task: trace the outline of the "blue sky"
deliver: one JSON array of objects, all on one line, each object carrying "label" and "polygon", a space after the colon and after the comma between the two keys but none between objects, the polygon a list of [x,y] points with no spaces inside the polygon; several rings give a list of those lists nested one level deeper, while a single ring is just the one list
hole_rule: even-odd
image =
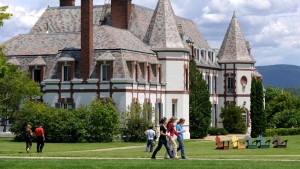
[{"label": "blue sky", "polygon": [[[247,41],[249,41],[252,47],[252,54],[257,62],[256,65],[291,64],[300,66],[300,0],[170,0],[174,10],[177,15],[193,20],[199,28],[199,30],[212,48],[220,48],[222,41],[224,37],[233,13],[235,11],[241,27]],[[48,5],[52,7],[59,5],[59,0],[1,0],[0,5],[10,5],[9,12],[14,14],[12,19],[4,22],[4,26],[0,28],[0,44],[18,34],[26,34],[42,14]],[[150,8],[155,8],[157,0],[131,0],[136,4]],[[94,0],[94,5],[100,5],[104,4],[104,0]],[[80,0],[76,0],[76,5],[80,5]]]}]

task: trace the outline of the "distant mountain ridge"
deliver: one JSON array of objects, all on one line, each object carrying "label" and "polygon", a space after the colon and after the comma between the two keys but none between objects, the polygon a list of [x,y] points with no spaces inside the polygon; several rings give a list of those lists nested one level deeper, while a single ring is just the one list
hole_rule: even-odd
[{"label": "distant mountain ridge", "polygon": [[276,87],[281,87],[279,88],[286,87],[300,87],[300,66],[292,65],[281,64],[279,65],[259,66],[255,66],[258,71],[263,77],[263,84],[265,87],[269,85]]}]

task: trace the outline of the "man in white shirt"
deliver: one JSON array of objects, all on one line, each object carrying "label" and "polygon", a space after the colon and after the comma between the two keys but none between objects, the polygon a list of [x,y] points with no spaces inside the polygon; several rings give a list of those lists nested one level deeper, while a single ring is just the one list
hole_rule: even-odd
[{"label": "man in white shirt", "polygon": [[150,145],[150,152],[154,151],[153,150],[153,147],[152,142],[156,140],[154,140],[155,132],[153,129],[153,126],[149,126],[149,129],[144,132],[147,136],[146,153],[147,151],[148,153],[148,149]]}]

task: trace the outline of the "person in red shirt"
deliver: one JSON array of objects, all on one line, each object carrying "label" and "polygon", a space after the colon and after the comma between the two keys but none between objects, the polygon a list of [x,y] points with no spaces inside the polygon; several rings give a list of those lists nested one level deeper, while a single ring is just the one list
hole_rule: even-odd
[{"label": "person in red shirt", "polygon": [[[178,159],[176,158],[178,158],[177,155],[177,146],[176,142],[174,138],[174,134],[175,136],[176,134],[177,138],[181,138],[180,137],[178,133],[175,129],[175,127],[173,123],[175,123],[177,119],[178,118],[172,117],[171,117],[168,122],[167,125],[167,131],[168,131],[170,135],[169,140],[170,147],[174,148],[173,149],[172,151],[174,158]],[[166,152],[165,157],[166,159],[170,157],[168,155]]]},{"label": "person in red shirt", "polygon": [[44,146],[45,137],[44,135],[44,131],[41,124],[39,124],[38,128],[35,129],[35,133],[37,141],[37,153],[41,153]]}]

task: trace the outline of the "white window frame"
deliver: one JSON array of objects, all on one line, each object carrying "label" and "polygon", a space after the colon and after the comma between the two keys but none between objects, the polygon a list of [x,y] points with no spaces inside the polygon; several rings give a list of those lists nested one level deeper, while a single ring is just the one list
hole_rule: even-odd
[{"label": "white window frame", "polygon": [[[71,81],[71,65],[63,65],[62,68],[62,81],[65,82],[70,82]],[[70,71],[70,73],[69,71],[67,75],[69,75],[70,77],[69,78],[70,80],[68,80],[68,77],[66,78],[67,80],[65,80],[65,70],[64,69],[65,67],[69,67]]]},{"label": "white window frame", "polygon": [[[102,64],[101,67],[101,81],[104,82],[109,82],[110,81],[110,65],[108,64]],[[102,68],[107,67],[108,67],[109,70],[107,72],[106,70],[106,75],[105,75],[104,74],[104,69]],[[102,80],[104,79],[104,75],[105,76],[107,76],[106,79],[108,80]]]}]

